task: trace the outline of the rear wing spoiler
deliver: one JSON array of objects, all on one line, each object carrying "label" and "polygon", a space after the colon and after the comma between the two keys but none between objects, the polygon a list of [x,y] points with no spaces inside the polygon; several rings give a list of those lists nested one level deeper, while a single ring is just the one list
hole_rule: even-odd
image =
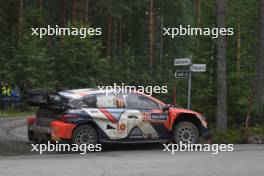
[{"label": "rear wing spoiler", "polygon": [[27,94],[27,103],[32,106],[45,106],[58,105],[62,105],[67,103],[68,102],[66,98],[62,96],[55,92],[39,91],[28,91]]}]

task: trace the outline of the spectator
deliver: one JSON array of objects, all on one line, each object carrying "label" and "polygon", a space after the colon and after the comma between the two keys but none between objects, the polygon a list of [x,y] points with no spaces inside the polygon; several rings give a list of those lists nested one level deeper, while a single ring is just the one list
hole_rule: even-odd
[{"label": "spectator", "polygon": [[12,103],[12,107],[14,108],[18,107],[18,106],[20,102],[20,92],[17,86],[12,85],[11,96]]},{"label": "spectator", "polygon": [[0,107],[1,109],[3,107],[2,102],[2,97],[3,99],[2,95],[2,91],[3,83],[4,82],[0,81]]},{"label": "spectator", "polygon": [[3,109],[5,110],[10,106],[11,94],[11,88],[7,82],[6,81],[2,88],[2,97]]}]

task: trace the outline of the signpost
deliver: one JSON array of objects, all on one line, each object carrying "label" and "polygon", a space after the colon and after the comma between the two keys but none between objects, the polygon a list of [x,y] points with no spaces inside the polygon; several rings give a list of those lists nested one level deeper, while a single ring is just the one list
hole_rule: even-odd
[{"label": "signpost", "polygon": [[178,78],[188,78],[189,76],[189,70],[183,70],[179,71],[176,71],[175,73],[175,77]]},{"label": "signpost", "polygon": [[191,107],[191,92],[192,76],[192,72],[205,72],[206,70],[206,64],[192,64],[192,59],[190,58],[178,58],[174,59],[174,66],[188,66],[188,70],[180,70],[175,72],[175,78],[188,78],[188,103],[187,108],[190,109]]},{"label": "signpost", "polygon": [[187,58],[176,58],[178,59],[174,59],[174,66],[186,66],[190,65],[191,61],[191,59]]},{"label": "signpost", "polygon": [[206,64],[192,64],[191,69],[192,72],[205,72],[206,70]]}]

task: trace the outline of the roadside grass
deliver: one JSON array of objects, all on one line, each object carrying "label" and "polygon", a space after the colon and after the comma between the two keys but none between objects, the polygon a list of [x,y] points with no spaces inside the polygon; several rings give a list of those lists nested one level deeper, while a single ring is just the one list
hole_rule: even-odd
[{"label": "roadside grass", "polygon": [[28,111],[21,111],[14,109],[9,109],[5,111],[1,110],[0,111],[0,118],[5,118],[14,117],[29,116],[34,115],[35,113],[33,109]]},{"label": "roadside grass", "polygon": [[247,137],[245,129],[235,129],[233,128],[229,129],[224,133],[219,133],[215,131],[213,131],[213,137],[212,139],[213,143],[228,143],[239,144],[243,144],[248,143],[248,136],[257,136],[260,138],[264,139],[264,124],[259,124],[249,127],[248,131],[248,135]]},{"label": "roadside grass", "polygon": [[247,139],[246,140],[245,132],[241,129],[228,129],[227,131],[223,133],[219,133],[215,131],[213,133],[213,137],[212,139],[213,143],[226,143],[241,144],[246,143]]},{"label": "roadside grass", "polygon": [[259,124],[255,125],[255,126],[250,128],[249,130],[249,134],[252,135],[260,135],[264,136],[264,124]]}]

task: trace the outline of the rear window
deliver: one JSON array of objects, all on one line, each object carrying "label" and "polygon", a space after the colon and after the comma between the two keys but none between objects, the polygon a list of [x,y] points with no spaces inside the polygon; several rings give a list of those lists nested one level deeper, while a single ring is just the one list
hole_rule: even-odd
[{"label": "rear window", "polygon": [[124,102],[122,98],[117,96],[114,94],[107,94],[109,95],[104,94],[101,94],[97,95],[91,95],[84,98],[83,100],[89,109],[90,108],[124,108]]}]

